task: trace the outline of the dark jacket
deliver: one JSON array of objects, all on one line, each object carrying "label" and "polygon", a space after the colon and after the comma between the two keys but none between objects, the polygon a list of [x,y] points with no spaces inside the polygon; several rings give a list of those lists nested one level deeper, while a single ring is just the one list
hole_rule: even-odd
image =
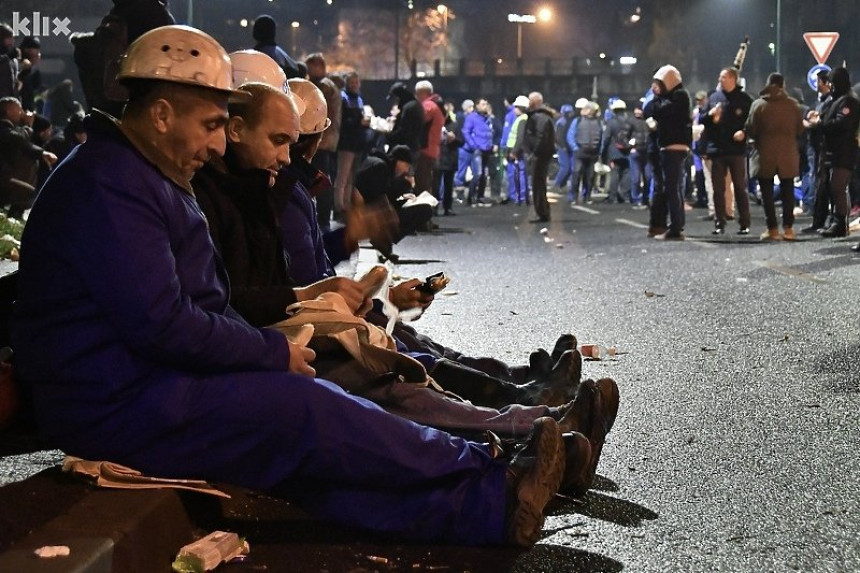
[{"label": "dark jacket", "polygon": [[230,304],[253,326],[265,326],[285,318],[284,308],[297,300],[293,289],[296,285],[289,276],[288,267],[280,237],[280,229],[270,204],[269,171],[258,169],[242,171],[230,167],[233,159],[228,151],[224,161],[213,159],[197,173],[192,181],[198,202],[208,222],[209,232],[226,269],[230,282]]},{"label": "dark jacket", "polygon": [[15,178],[35,186],[36,182],[39,162],[43,152],[43,148],[32,143],[28,128],[16,126],[4,118],[0,123],[0,183],[10,178]]},{"label": "dark jacket", "polygon": [[601,155],[609,161],[612,161],[629,158],[631,147],[629,143],[632,136],[632,126],[627,113],[622,111],[614,113],[612,117],[607,121],[603,141],[603,149]]},{"label": "dark jacket", "polygon": [[831,166],[849,169],[855,169],[858,156],[858,123],[860,123],[860,102],[857,95],[850,90],[842,95],[835,97],[822,116],[818,128],[824,136],[824,149]]},{"label": "dark jacket", "polygon": [[366,158],[357,170],[353,185],[361,194],[367,205],[385,199],[397,209],[406,201],[399,198],[404,194],[412,191],[403,178],[394,176],[394,163],[381,155],[373,154]]},{"label": "dark jacket", "polygon": [[[752,102],[752,98],[738,86],[733,90],[727,93],[719,89],[711,94],[705,107],[700,113],[699,120],[705,127],[703,135],[706,140],[705,154],[710,156],[725,155],[745,155],[747,144],[746,140],[738,142],[733,140],[734,133],[745,128]],[[714,123],[713,118],[709,113],[718,104],[722,104],[721,118],[719,123]]]},{"label": "dark jacket", "polygon": [[629,118],[631,125],[631,139],[635,139],[635,144],[632,148],[639,154],[646,154],[649,136],[649,130],[645,121],[644,117],[638,118],[634,115]]},{"label": "dark jacket", "polygon": [[692,124],[690,100],[689,93],[684,89],[683,84],[679,84],[671,91],[655,98],[651,103],[650,113],[657,123],[656,134],[659,147],[663,148],[673,145],[684,145],[688,147],[692,146]]},{"label": "dark jacket", "polygon": [[[438,164],[439,171],[456,171],[458,167],[458,150],[464,143],[464,139],[461,131],[455,120],[447,116],[446,117],[443,134],[440,144],[440,152]],[[449,132],[453,132],[455,136],[454,140],[448,144],[446,134]]]},{"label": "dark jacket", "polygon": [[425,120],[423,106],[405,86],[393,89],[392,95],[398,98],[399,102],[400,112],[395,120],[392,130],[388,135],[388,142],[391,147],[400,144],[407,145],[415,155],[425,144]]},{"label": "dark jacket", "polygon": [[338,150],[351,151],[357,153],[362,153],[365,149],[367,145],[367,129],[362,123],[364,113],[363,109],[364,103],[362,96],[357,93],[353,93],[343,89],[341,92],[342,101],[341,110],[341,116],[340,137],[338,141]]},{"label": "dark jacket", "polygon": [[554,113],[548,108],[544,106],[537,109],[528,111],[528,118],[525,125],[524,146],[527,155],[532,155],[536,157],[545,159],[550,158],[555,154]]}]

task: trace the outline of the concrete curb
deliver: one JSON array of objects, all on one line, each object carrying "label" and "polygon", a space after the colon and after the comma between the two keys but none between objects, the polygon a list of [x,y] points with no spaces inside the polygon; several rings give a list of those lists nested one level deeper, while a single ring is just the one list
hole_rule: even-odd
[{"label": "concrete curb", "polygon": [[[0,505],[9,510],[4,521],[27,515],[37,517],[17,528],[15,523],[4,523],[4,543],[9,549],[0,555],[0,571],[30,572],[64,572],[99,573],[111,571],[138,572],[169,571],[171,562],[180,548],[194,540],[194,528],[180,494],[171,490],[119,490],[97,489],[61,473],[58,468],[52,468],[21,482],[0,488]],[[46,545],[68,545],[72,551],[68,557],[38,558],[33,550]],[[75,500],[70,504],[61,501],[69,497]]]}]

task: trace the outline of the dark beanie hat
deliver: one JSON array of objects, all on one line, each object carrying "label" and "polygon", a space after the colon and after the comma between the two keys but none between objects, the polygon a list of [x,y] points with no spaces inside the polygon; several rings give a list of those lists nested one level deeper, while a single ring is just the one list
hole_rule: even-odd
[{"label": "dark beanie hat", "polygon": [[51,121],[45,116],[40,114],[36,114],[33,119],[32,129],[34,133],[38,133],[46,129],[51,127]]},{"label": "dark beanie hat", "polygon": [[412,164],[412,153],[409,147],[405,145],[396,145],[389,151],[388,156],[392,162],[401,161]]},{"label": "dark beanie hat", "polygon": [[255,20],[253,28],[253,38],[259,42],[274,43],[276,34],[277,24],[273,17],[266,15],[261,15]]},{"label": "dark beanie hat", "polygon": [[836,98],[849,92],[851,88],[849,74],[847,69],[843,67],[838,67],[833,69],[830,75],[830,80],[833,92]]},{"label": "dark beanie hat", "polygon": [[40,40],[37,38],[32,36],[28,36],[23,38],[19,46],[20,49],[40,49]]}]

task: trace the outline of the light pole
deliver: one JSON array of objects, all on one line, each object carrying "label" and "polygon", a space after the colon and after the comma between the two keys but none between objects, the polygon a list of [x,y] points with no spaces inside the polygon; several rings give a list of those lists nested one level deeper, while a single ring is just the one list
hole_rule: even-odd
[{"label": "light pole", "polygon": [[508,13],[508,22],[516,23],[517,27],[517,60],[522,59],[523,35],[522,27],[524,23],[533,24],[537,22],[537,17],[532,14],[518,14]]},{"label": "light pole", "polygon": [[781,0],[776,0],[776,32],[775,53],[776,71],[782,73],[781,66]]},{"label": "light pole", "polygon": [[522,59],[523,45],[523,23],[534,24],[539,20],[546,23],[552,19],[552,13],[549,9],[544,7],[539,10],[537,16],[533,14],[520,14],[508,13],[508,21],[517,24],[517,60]]},{"label": "light pole", "polygon": [[294,58],[296,56],[297,48],[297,36],[298,30],[300,26],[300,22],[296,21],[291,21],[291,30],[292,50],[291,54]]}]

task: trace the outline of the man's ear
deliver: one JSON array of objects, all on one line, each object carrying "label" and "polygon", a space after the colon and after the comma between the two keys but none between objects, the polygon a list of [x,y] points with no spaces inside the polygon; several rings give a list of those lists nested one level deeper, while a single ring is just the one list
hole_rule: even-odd
[{"label": "man's ear", "polygon": [[227,140],[232,143],[237,143],[241,141],[243,133],[247,126],[243,118],[239,116],[231,116],[228,121],[225,129]]},{"label": "man's ear", "polygon": [[163,134],[167,132],[172,124],[175,116],[175,111],[170,102],[165,99],[161,98],[153,102],[150,107],[150,116],[154,127],[158,133]]}]

